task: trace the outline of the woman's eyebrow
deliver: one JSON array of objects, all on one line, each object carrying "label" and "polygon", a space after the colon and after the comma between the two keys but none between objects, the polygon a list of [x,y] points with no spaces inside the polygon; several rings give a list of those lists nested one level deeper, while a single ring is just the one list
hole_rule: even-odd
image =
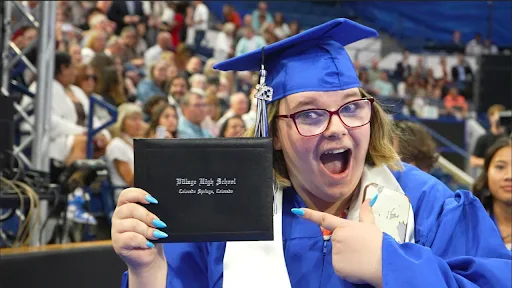
[{"label": "woman's eyebrow", "polygon": [[344,95],[343,94],[343,98],[348,99],[357,98],[361,98],[361,97],[360,93],[356,91],[353,91],[348,93]]},{"label": "woman's eyebrow", "polygon": [[501,159],[496,159],[494,162],[494,164],[507,164],[508,162],[508,161]]},{"label": "woman's eyebrow", "polygon": [[312,98],[305,98],[307,99],[302,99],[297,102],[296,104],[291,107],[291,111],[295,111],[297,108],[309,105],[314,106],[318,106],[318,99]]}]

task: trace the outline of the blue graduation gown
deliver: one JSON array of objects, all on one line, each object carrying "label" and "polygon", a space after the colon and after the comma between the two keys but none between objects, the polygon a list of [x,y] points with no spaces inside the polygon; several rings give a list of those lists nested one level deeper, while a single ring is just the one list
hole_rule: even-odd
[{"label": "blue graduation gown", "polygon": [[[415,214],[415,243],[398,244],[391,236],[384,234],[382,250],[383,281],[384,287],[510,287],[512,280],[512,257],[502,241],[498,231],[479,201],[469,191],[458,191],[454,193],[438,180],[414,167],[406,164],[404,171],[392,172],[410,200]],[[286,263],[292,287],[302,288],[317,287],[352,287],[357,286],[338,277],[332,268],[331,241],[324,241],[319,226],[290,213],[290,208],[305,207],[304,203],[292,189],[285,189],[283,196],[283,244]],[[223,260],[226,243],[181,243],[177,244],[163,244],[168,264],[167,287],[178,288],[212,287],[221,288],[223,280]],[[127,287],[128,279],[126,272],[123,276],[122,287]]]}]

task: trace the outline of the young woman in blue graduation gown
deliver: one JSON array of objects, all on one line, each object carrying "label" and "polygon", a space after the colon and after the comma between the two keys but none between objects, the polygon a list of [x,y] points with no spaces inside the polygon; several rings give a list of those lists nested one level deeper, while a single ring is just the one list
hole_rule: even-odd
[{"label": "young woman in blue graduation gown", "polygon": [[[378,36],[374,30],[345,19],[336,19],[297,35],[265,47],[263,60],[262,51],[254,51],[217,64],[216,68],[222,70],[259,70],[263,61],[267,72],[267,86],[274,88],[272,99],[268,103],[269,135],[274,139],[274,171],[283,190],[277,194],[278,212],[274,218],[274,240],[238,243],[187,243],[155,245],[149,241],[167,236],[158,229],[166,225],[138,203],[161,205],[145,191],[135,188],[126,189],[121,193],[112,221],[112,238],[114,249],[127,265],[129,270],[123,275],[123,287],[352,287],[357,284],[380,287],[511,287],[511,256],[503,244],[498,232],[477,198],[467,191],[452,192],[441,182],[412,166],[400,163],[392,145],[392,132],[388,117],[374,100],[362,90],[354,68],[344,46],[361,39]],[[362,188],[374,181],[408,196],[412,210],[409,216],[407,239],[400,241],[377,225],[372,209],[387,200],[378,196],[365,200],[362,196]]]}]

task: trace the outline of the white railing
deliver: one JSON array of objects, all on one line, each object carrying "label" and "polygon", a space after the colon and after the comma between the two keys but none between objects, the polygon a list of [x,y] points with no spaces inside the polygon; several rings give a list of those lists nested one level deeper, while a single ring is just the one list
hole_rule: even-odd
[{"label": "white railing", "polygon": [[474,182],[474,178],[473,178],[462,170],[460,169],[445,158],[441,156],[440,156],[436,164],[446,173],[450,175],[457,181],[461,184],[462,184],[470,188],[472,187]]}]

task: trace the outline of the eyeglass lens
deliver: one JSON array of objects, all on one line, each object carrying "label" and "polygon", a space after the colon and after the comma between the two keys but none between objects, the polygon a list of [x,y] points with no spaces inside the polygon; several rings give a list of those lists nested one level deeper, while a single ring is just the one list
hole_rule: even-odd
[{"label": "eyeglass lens", "polygon": [[[322,133],[328,128],[330,117],[330,113],[326,110],[317,109],[313,110],[306,110],[295,115],[295,123],[300,134],[307,136],[317,135]],[[339,115],[344,124],[348,127],[356,127],[364,125],[370,121],[371,113],[371,103],[367,100],[363,99],[357,101],[351,102],[344,105],[338,110]]]}]

